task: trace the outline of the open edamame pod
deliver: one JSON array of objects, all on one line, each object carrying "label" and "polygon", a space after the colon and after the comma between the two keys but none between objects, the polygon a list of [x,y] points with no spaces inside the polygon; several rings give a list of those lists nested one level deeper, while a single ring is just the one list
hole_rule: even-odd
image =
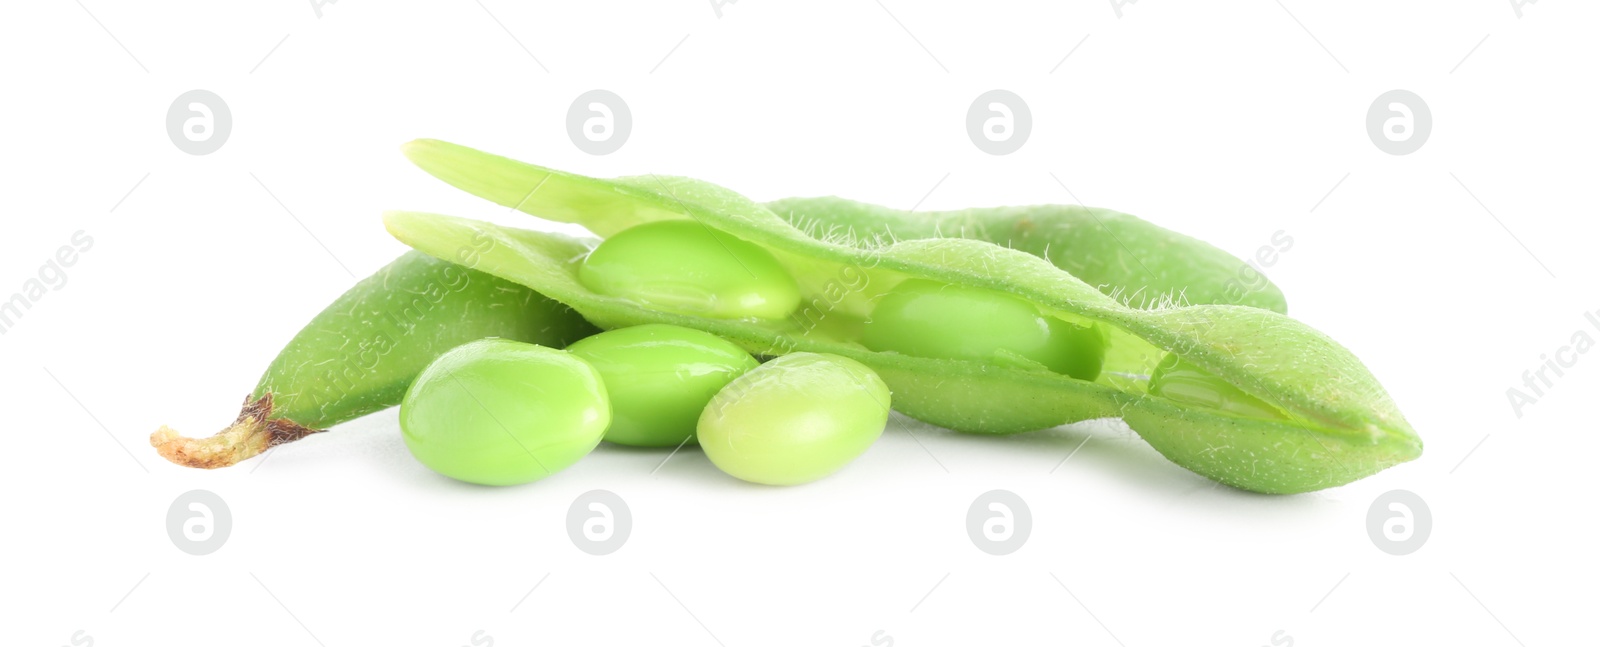
[{"label": "open edamame pod", "polygon": [[983,240],[1038,256],[1130,306],[1144,309],[1171,304],[1222,304],[1245,305],[1286,313],[1287,305],[1283,292],[1247,263],[1210,244],[1158,226],[1131,215],[1107,209],[1068,205],[1046,205],[911,212],[834,197],[780,199],[764,206],[812,236],[871,248],[883,241],[951,237]]},{"label": "open edamame pod", "polygon": [[[355,285],[316,316],[280,351],[245,402],[236,422],[217,434],[206,438],[188,438],[165,426],[151,435],[150,442],[163,457],[176,464],[207,469],[234,465],[279,444],[294,441],[342,422],[399,404],[411,381],[434,359],[461,344],[489,337],[499,337],[560,348],[595,331],[594,327],[565,305],[546,298],[525,286],[411,251]],[[491,239],[468,240],[451,252],[451,260],[469,261]]]},{"label": "open edamame pod", "polygon": [[[916,239],[869,248],[817,240],[740,194],[697,180],[657,176],[600,180],[537,167],[438,142],[418,142],[406,151],[424,168],[480,195],[502,196],[525,211],[608,235],[647,221],[687,219],[767,250],[792,275],[802,294],[801,307],[788,317],[732,319],[657,309],[634,299],[594,292],[578,276],[590,243],[555,235],[430,214],[391,212],[384,217],[390,233],[416,249],[448,259],[464,242],[485,237],[493,241],[471,267],[527,286],[569,305],[603,328],[663,322],[712,332],[757,354],[778,355],[799,351],[829,353],[856,360],[875,370],[893,391],[895,408],[910,416],[961,432],[1014,434],[1088,419],[1119,417],[1163,455],[1185,468],[1234,487],[1269,493],[1305,492],[1345,484],[1421,455],[1422,443],[1385,391],[1352,353],[1310,327],[1271,310],[1233,305],[1199,305],[1145,309],[1132,308],[1036,256],[985,242],[966,239]],[[966,357],[925,357],[870,349],[861,341],[865,323],[883,296],[908,279],[1004,293],[1072,326],[1099,330],[1104,347],[1101,369],[1092,380],[1070,377],[1016,354],[999,361]],[[1165,383],[1150,378],[1170,354],[1181,358],[1184,370],[1163,371]],[[1267,405],[1265,412],[1225,405],[1239,394]]]},{"label": "open edamame pod", "polygon": [[[948,237],[981,240],[1016,249],[1045,259],[1102,292],[1136,308],[1194,304],[1246,305],[1286,313],[1287,307],[1283,292],[1247,263],[1210,244],[1158,226],[1131,215],[1105,209],[1068,205],[1045,205],[915,213],[834,197],[782,199],[764,206],[804,232],[830,242],[872,249],[892,241]],[[648,203],[633,202],[631,198],[663,190],[673,178],[645,176],[584,185],[591,179],[566,174],[563,180],[583,186],[581,191],[568,189],[565,201],[540,201],[529,195],[526,170],[516,161],[447,142],[423,139],[406,144],[405,153],[418,166],[456,187],[506,207],[554,220],[583,224],[596,234],[606,238],[635,224],[661,218]]]}]

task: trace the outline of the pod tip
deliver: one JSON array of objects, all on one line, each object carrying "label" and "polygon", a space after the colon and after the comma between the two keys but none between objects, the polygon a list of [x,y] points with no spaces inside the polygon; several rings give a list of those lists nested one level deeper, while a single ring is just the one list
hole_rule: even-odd
[{"label": "pod tip", "polygon": [[415,154],[429,148],[435,147],[442,142],[440,140],[428,138],[418,138],[407,142],[400,147],[403,154],[410,158],[414,157]]}]

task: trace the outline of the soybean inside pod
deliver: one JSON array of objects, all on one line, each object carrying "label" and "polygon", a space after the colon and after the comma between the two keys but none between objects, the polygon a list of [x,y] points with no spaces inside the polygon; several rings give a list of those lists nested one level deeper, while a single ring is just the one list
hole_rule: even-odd
[{"label": "soybean inside pod", "polygon": [[[1306,325],[1271,310],[1236,305],[1197,305],[1143,309],[1129,307],[1039,257],[986,242],[956,238],[909,239],[876,247],[837,244],[810,237],[756,202],[716,185],[687,178],[648,176],[602,180],[546,169],[439,142],[418,141],[406,153],[424,169],[474,193],[548,219],[581,224],[598,235],[611,236],[643,223],[690,219],[717,235],[765,249],[794,280],[801,298],[797,312],[783,318],[718,318],[595,292],[578,277],[593,244],[559,235],[437,215],[405,212],[386,213],[386,226],[399,240],[425,253],[449,260],[464,243],[483,249],[472,268],[524,285],[566,304],[603,329],[661,322],[706,330],[764,356],[804,351],[838,354],[872,367],[890,387],[896,409],[914,418],[962,432],[1000,434],[1031,431],[1089,419],[1118,417],[1166,457],[1191,471],[1235,487],[1266,493],[1300,493],[1349,483],[1420,455],[1422,443],[1377,381],[1349,351]],[[1025,357],[999,354],[987,359],[929,357],[868,349],[862,336],[875,305],[908,279],[1011,296],[1071,328],[1096,332],[1103,350],[1092,377],[1072,377]]]}]

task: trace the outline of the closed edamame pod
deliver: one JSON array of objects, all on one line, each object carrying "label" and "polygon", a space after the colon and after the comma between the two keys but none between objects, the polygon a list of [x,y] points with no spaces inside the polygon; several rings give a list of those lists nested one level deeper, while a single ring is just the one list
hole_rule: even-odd
[{"label": "closed edamame pod", "polygon": [[1107,209],[1070,205],[1047,205],[910,212],[834,197],[788,198],[763,205],[813,237],[835,238],[859,245],[872,245],[879,241],[953,237],[987,241],[1038,256],[1132,307],[1149,308],[1171,303],[1248,305],[1283,313],[1287,311],[1285,296],[1268,279],[1241,260],[1205,242],[1160,227],[1131,215]]},{"label": "closed edamame pod", "polygon": [[[979,240],[948,238],[911,239],[872,247],[815,239],[757,203],[724,188],[692,179],[655,176],[601,180],[550,170],[442,142],[422,140],[407,146],[407,154],[422,168],[470,192],[558,222],[575,222],[604,237],[657,220],[688,220],[766,250],[792,276],[802,296],[799,308],[787,317],[722,317],[708,310],[658,308],[637,297],[599,292],[579,278],[592,243],[558,235],[430,214],[391,212],[384,217],[389,232],[413,248],[447,259],[464,242],[486,236],[494,241],[471,267],[528,286],[569,305],[603,329],[661,322],[706,330],[758,354],[779,355],[800,351],[839,355],[870,367],[890,386],[897,411],[959,432],[1012,434],[1095,418],[1118,417],[1167,458],[1199,474],[1243,489],[1273,493],[1305,492],[1347,483],[1419,456],[1423,444],[1378,382],[1348,350],[1298,321],[1266,308],[1216,304],[1139,308],[1123,303],[1037,256]],[[1032,358],[1009,342],[950,355],[864,344],[864,330],[888,295],[910,280],[951,286],[960,291],[986,291],[1027,304],[1016,316],[1040,315],[1070,325],[1062,330],[1097,330],[1099,369],[1093,376]],[[1160,371],[1164,361],[1183,363]]]},{"label": "closed edamame pod", "polygon": [[[410,382],[435,358],[464,343],[492,336],[560,348],[595,331],[579,314],[525,286],[412,251],[355,285],[316,316],[280,351],[249,395],[236,421],[217,435],[191,439],[163,426],[149,440],[161,455],[176,464],[202,468],[226,467],[254,456],[271,447],[299,439],[339,423],[399,404]],[[466,240],[449,256],[453,260],[469,260],[488,239]]]}]

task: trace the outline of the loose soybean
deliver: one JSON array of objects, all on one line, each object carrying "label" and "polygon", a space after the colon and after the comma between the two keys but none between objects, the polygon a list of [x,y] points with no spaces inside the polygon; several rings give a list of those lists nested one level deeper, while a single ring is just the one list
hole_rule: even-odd
[{"label": "loose soybean", "polygon": [[730,382],[759,364],[754,358],[741,348],[712,334],[693,329],[661,324],[647,324],[604,332],[572,344],[567,351],[591,364],[603,378],[611,403],[612,421],[604,440],[619,444],[644,447],[676,447],[694,440],[697,421],[709,401]]},{"label": "loose soybean", "polygon": [[607,393],[601,375],[588,363],[564,351],[502,339],[489,339],[469,343],[444,354],[422,371],[406,393],[400,409],[400,424],[406,446],[419,461],[438,473],[462,481],[485,485],[514,485],[539,480],[569,466],[595,449],[612,418]]},{"label": "loose soybean", "polygon": [[770,485],[793,485],[813,481],[833,473],[859,456],[882,434],[891,405],[888,387],[872,370],[858,362],[834,355],[801,352],[779,357],[734,380],[715,397],[698,420],[698,433],[704,453],[721,470],[741,480]]}]

